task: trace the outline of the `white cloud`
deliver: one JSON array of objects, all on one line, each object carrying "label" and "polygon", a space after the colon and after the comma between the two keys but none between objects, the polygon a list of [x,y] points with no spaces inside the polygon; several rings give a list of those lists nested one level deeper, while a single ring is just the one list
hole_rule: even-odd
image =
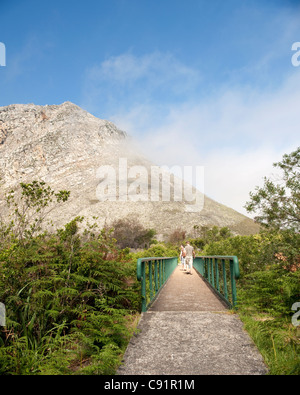
[{"label": "white cloud", "polygon": [[249,216],[244,207],[245,203],[249,200],[249,192],[254,190],[256,186],[263,186],[263,176],[269,176],[276,172],[272,166],[273,162],[281,159],[282,155],[270,147],[257,147],[256,149],[247,152],[231,151],[228,149],[217,151],[212,153],[206,158],[205,173],[205,191],[209,196],[222,203],[237,210],[242,213]]},{"label": "white cloud", "polygon": [[296,148],[299,143],[300,69],[298,73],[294,73],[288,77],[282,86],[270,92],[251,91],[242,87],[230,90],[220,89],[220,93],[205,101],[193,101],[171,107],[168,115],[160,126],[154,125],[151,119],[155,118],[155,107],[139,106],[134,108],[127,114],[122,113],[115,117],[114,121],[120,126],[138,139],[146,154],[159,164],[171,165],[192,165],[205,167],[205,193],[214,199],[247,215],[243,207],[249,198],[249,192],[254,190],[255,186],[262,185],[264,176],[268,176],[274,171],[273,163],[281,160],[283,154],[290,152]]},{"label": "white cloud", "polygon": [[150,54],[146,54],[140,57],[135,56],[129,53],[124,54],[110,58],[102,62],[99,66],[95,66],[89,70],[90,78],[95,79],[99,82],[99,80],[108,78],[111,81],[127,85],[138,80],[145,78],[155,84],[155,86],[159,85],[166,84],[175,77],[194,78],[197,76],[195,71],[179,62],[172,54],[168,53],[164,54],[160,52],[155,52]]},{"label": "white cloud", "polygon": [[[19,51],[11,54],[7,58],[6,80],[10,82],[22,76],[30,71],[35,70],[38,66],[39,62],[46,52],[46,51],[50,43],[42,43],[37,35],[31,34],[27,37],[26,37],[22,46],[20,46]],[[10,53],[8,46],[7,52]]]},{"label": "white cloud", "polygon": [[143,104],[156,102],[163,98],[167,101],[171,99],[185,97],[194,90],[201,80],[200,72],[185,65],[177,59],[170,53],[153,52],[153,53],[138,56],[128,53],[109,58],[99,64],[87,69],[85,74],[83,92],[84,96],[82,106],[91,111],[97,112],[99,104],[109,112],[117,111],[121,108],[127,111],[143,102]]},{"label": "white cloud", "polygon": [[[101,94],[108,102],[113,96],[110,119],[120,128],[126,131],[137,139],[145,154],[157,164],[170,166],[179,165],[205,166],[205,193],[212,198],[247,215],[243,207],[249,198],[249,192],[263,183],[263,177],[274,171],[273,162],[280,161],[283,154],[295,150],[299,142],[300,69],[292,68],[287,58],[287,75],[281,84],[270,84],[269,88],[259,88],[249,85],[231,85],[229,81],[204,98],[197,91],[201,84],[200,72],[187,67],[170,54],[155,53],[139,57],[127,54],[108,59],[101,64],[87,71],[85,85],[91,106],[86,106],[88,110],[99,102]],[[181,93],[180,100],[174,100],[174,93]],[[170,92],[170,97],[162,95]]]}]

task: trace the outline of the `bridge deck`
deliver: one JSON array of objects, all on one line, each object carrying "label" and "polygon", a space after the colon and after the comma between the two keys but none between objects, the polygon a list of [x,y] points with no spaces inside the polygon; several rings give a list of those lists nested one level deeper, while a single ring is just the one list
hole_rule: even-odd
[{"label": "bridge deck", "polygon": [[267,371],[262,358],[249,336],[243,329],[243,325],[237,315],[232,313],[193,269],[192,275],[183,272],[178,265],[150,309],[142,315],[138,328],[138,332],[131,340],[124,356],[124,363],[118,370],[117,375],[190,375],[213,374],[263,374]]},{"label": "bridge deck", "polygon": [[152,311],[223,311],[227,310],[227,305],[214,295],[209,286],[197,273],[193,268],[192,275],[185,271],[182,271],[180,266],[178,266],[173,273],[171,278],[160,292],[159,296],[150,309]]}]

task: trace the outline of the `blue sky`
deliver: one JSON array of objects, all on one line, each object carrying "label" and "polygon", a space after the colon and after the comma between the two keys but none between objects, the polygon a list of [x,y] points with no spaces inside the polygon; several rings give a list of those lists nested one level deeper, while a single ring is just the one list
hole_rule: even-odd
[{"label": "blue sky", "polygon": [[300,68],[292,65],[292,44],[300,41],[300,0],[129,0],[44,1],[40,0],[0,0],[0,41],[6,45],[6,67],[0,67],[0,107],[14,103],[57,104],[70,100],[100,118],[111,120],[137,140],[146,154],[158,164],[205,166],[205,193],[218,201],[245,213],[243,207],[255,185],[261,185],[263,176],[272,173],[272,163],[281,159],[282,155],[295,149],[299,143],[300,86]]}]

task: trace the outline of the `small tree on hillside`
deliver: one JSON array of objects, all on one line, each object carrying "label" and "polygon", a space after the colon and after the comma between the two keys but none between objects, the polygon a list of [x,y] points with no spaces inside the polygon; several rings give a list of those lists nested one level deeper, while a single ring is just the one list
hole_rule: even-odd
[{"label": "small tree on hillside", "polygon": [[116,239],[117,246],[122,249],[127,247],[132,248],[149,248],[150,244],[151,244],[156,233],[155,229],[146,229],[140,222],[133,218],[127,218],[116,220],[112,223],[113,232],[112,233],[112,237]]},{"label": "small tree on hillside", "polygon": [[186,231],[183,230],[178,228],[179,229],[176,229],[170,234],[169,239],[168,241],[173,244],[175,244],[184,243],[186,238]]},{"label": "small tree on hillside", "polygon": [[59,204],[68,200],[70,193],[69,191],[62,190],[56,193],[51,187],[46,185],[45,182],[34,181],[31,183],[20,183],[20,188],[15,190],[11,190],[7,196],[6,201],[9,209],[10,227],[16,236],[21,240],[25,238],[35,236],[42,228],[42,224],[45,219],[57,206]]}]

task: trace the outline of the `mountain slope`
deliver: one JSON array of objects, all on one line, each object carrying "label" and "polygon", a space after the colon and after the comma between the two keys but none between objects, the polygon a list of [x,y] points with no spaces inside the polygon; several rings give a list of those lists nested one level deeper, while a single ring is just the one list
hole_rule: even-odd
[{"label": "mountain slope", "polygon": [[[14,188],[21,182],[29,182],[33,180],[41,180],[52,186],[55,190],[66,189],[71,191],[70,200],[64,207],[52,212],[52,219],[55,225],[62,225],[79,214],[89,218],[98,216],[100,225],[131,215],[147,227],[155,228],[162,239],[177,228],[182,228],[191,233],[194,225],[207,226],[227,226],[241,234],[256,233],[257,227],[252,220],[230,208],[216,202],[198,192],[199,201],[205,200],[203,210],[196,210],[194,205],[183,198],[176,202],[175,191],[178,180],[172,176],[165,179],[160,175],[160,184],[152,185],[151,171],[157,167],[141,155],[130,137],[110,122],[95,117],[74,104],[66,102],[60,105],[38,106],[31,104],[26,105],[18,104],[0,108],[0,178],[4,191]],[[170,191],[170,199],[163,199],[163,188]],[[121,184],[123,173],[127,174],[127,185]],[[0,205],[3,211],[3,195]],[[111,180],[107,178],[110,172],[112,176]],[[109,197],[111,201],[103,201]],[[151,196],[156,195],[156,201]],[[135,201],[140,198],[144,201]]]}]

